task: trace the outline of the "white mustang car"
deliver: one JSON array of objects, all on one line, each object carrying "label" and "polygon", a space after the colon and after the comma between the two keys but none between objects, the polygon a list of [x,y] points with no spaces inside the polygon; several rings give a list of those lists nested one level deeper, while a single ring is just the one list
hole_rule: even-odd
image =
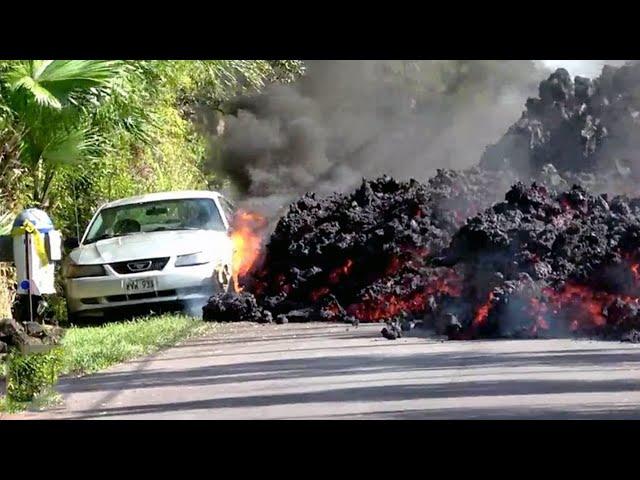
[{"label": "white mustang car", "polygon": [[64,244],[72,250],[63,264],[64,287],[70,321],[75,322],[90,317],[103,317],[111,311],[158,304],[162,305],[179,304],[192,308],[202,306],[213,292],[232,290],[233,284],[231,275],[233,248],[228,226],[235,207],[217,192],[201,191],[183,191],[179,192],[157,193],[115,201],[101,207],[94,216],[81,240],[71,239]]}]

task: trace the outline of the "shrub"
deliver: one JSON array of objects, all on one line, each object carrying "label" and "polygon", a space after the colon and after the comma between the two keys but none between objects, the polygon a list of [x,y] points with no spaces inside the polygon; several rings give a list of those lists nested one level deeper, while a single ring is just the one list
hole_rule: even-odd
[{"label": "shrub", "polygon": [[7,373],[7,396],[9,400],[17,402],[29,402],[36,396],[55,384],[63,365],[63,350],[58,346],[47,352],[31,354],[24,354],[14,348],[8,356],[6,369]]}]

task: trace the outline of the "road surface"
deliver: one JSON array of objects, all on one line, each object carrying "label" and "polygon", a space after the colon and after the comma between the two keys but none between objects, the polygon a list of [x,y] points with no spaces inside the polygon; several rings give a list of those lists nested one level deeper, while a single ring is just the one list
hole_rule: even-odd
[{"label": "road surface", "polygon": [[265,325],[236,324],[223,327],[221,332],[198,338],[146,358],[132,361],[84,378],[63,379],[58,387],[65,403],[47,412],[21,414],[20,418],[124,419],[497,419],[640,418],[640,345],[582,340],[512,340],[451,342],[428,338],[406,338],[391,342],[379,336],[380,325],[351,326],[319,324],[293,325]]}]

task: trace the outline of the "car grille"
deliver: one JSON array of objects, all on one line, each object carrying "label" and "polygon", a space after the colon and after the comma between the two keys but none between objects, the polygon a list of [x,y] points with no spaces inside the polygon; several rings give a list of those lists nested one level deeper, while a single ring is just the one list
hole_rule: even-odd
[{"label": "car grille", "polygon": [[167,264],[170,257],[166,257],[162,258],[148,259],[135,260],[110,264],[111,268],[119,274],[130,274],[162,270]]}]

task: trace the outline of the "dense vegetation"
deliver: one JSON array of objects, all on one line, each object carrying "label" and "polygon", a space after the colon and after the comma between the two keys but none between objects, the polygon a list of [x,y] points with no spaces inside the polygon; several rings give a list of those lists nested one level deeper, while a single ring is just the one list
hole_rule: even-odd
[{"label": "dense vegetation", "polygon": [[[6,234],[16,211],[31,206],[46,208],[65,235],[76,235],[76,223],[83,229],[98,205],[111,199],[153,191],[204,187],[222,181],[213,175],[205,175],[200,166],[207,154],[209,139],[197,130],[192,120],[201,111],[218,112],[226,100],[240,93],[257,90],[272,82],[290,82],[303,72],[303,63],[296,61],[243,60],[179,61],[52,61],[31,60],[27,61],[0,61],[0,234]],[[1,314],[6,314],[8,299],[3,285],[0,301]],[[0,277],[10,275],[6,266],[0,265]]]},{"label": "dense vegetation", "polygon": [[196,131],[190,118],[203,104],[216,109],[227,99],[246,90],[256,90],[270,82],[291,80],[302,71],[302,63],[279,61],[54,61],[0,61],[0,143],[3,147],[0,159],[0,196],[3,210],[14,210],[18,205],[47,207],[64,233],[75,233],[76,205],[79,223],[84,225],[92,211],[99,203],[113,198],[155,190],[203,187],[207,181],[199,166],[205,156],[208,141]]}]

